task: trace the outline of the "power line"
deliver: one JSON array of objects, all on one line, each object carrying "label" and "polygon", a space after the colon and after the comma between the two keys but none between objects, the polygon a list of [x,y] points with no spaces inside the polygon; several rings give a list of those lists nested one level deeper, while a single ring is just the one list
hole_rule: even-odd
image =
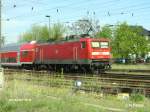
[{"label": "power line", "polygon": [[[100,14],[99,16],[103,17],[103,18],[115,16],[122,15],[129,15],[136,14],[134,13],[138,11],[138,13],[141,13],[140,10],[147,9],[149,9],[150,7],[143,7],[141,8],[136,8],[134,12],[132,11],[133,12],[130,11],[126,12],[128,11],[124,11],[118,12],[119,11],[115,12],[105,12]],[[75,13],[74,12],[74,14],[75,14]],[[75,16],[74,15],[74,17],[75,17]],[[70,16],[70,18],[71,18],[71,17]],[[64,19],[64,18],[63,17],[63,19]]]},{"label": "power line", "polygon": [[[142,4],[130,5],[126,7],[116,8],[115,10],[119,11],[117,10],[123,10],[128,9],[129,11],[129,7],[131,10],[133,8],[134,10],[136,6],[137,7],[147,4],[145,3]],[[149,5],[148,6],[149,8]],[[144,5],[144,7],[145,7],[145,6]],[[113,10],[113,9],[112,8],[112,10]]]},{"label": "power line", "polygon": [[[28,6],[34,6],[35,2],[35,1],[31,1],[29,2],[31,3],[27,2],[27,0],[26,0],[22,3],[21,1],[21,5],[19,2],[19,4],[16,2],[12,3],[8,6],[3,6],[8,8],[7,9],[7,10],[11,10],[15,8],[18,8]],[[41,6],[41,4],[46,5],[46,3],[43,3],[39,1],[37,1],[36,0],[36,4],[40,4]],[[34,4],[33,5],[33,3],[34,3]]]},{"label": "power line", "polygon": [[[64,6],[51,8],[46,10],[52,10],[57,9],[58,11],[58,8],[62,8],[68,6],[68,5],[66,5]],[[21,17],[25,17],[24,14],[20,16],[13,17],[13,19]],[[123,16],[124,12],[123,11],[119,13],[121,13]],[[107,12],[107,15],[109,13],[110,16],[110,13],[111,12]],[[37,15],[34,15],[31,17],[35,16],[39,16]],[[69,4],[69,6],[70,5],[72,4]],[[135,6],[135,5],[131,5],[134,6]],[[119,8],[122,9],[124,8]],[[71,3],[73,4],[75,3]],[[11,17],[10,19],[12,19]],[[137,6],[138,5],[136,5],[136,6]],[[127,7],[126,6],[126,8],[127,8]],[[129,7],[128,6],[128,8],[129,8]],[[106,13],[106,12],[105,11],[105,13]],[[38,14],[39,14],[39,13],[38,12]]]},{"label": "power line", "polygon": [[[83,1],[79,3],[78,2],[74,2],[66,5],[58,6],[51,8],[40,10],[40,12],[36,14],[42,14],[40,13],[41,11],[49,11],[49,10],[54,10],[54,9],[57,9],[57,10],[61,8],[66,8],[66,7],[69,7],[74,5],[78,5],[78,4],[87,3],[91,1],[86,1],[87,2]],[[116,0],[110,0],[110,1],[104,2],[102,4],[110,3],[116,1]],[[18,17],[21,17],[24,16],[24,14],[23,15],[20,15],[15,17],[10,17],[11,20],[12,18],[18,18]],[[35,14],[35,13],[34,13]],[[35,16],[36,16],[36,15]]]},{"label": "power line", "polygon": [[[132,15],[130,13],[126,13],[122,14],[120,13],[116,13],[113,15],[111,16],[114,17],[121,15]],[[73,21],[71,22],[75,22],[75,20],[68,20],[69,22]],[[82,17],[80,15],[78,16],[73,16],[76,17]],[[140,16],[134,15],[134,17],[139,17]],[[42,23],[40,22],[36,22],[36,24]],[[108,17],[107,16],[106,14],[104,18]],[[65,22],[60,22],[63,23],[67,23]],[[43,23],[45,22],[47,21],[43,21]],[[142,14],[144,14],[143,11]],[[148,11],[147,13],[149,13]],[[64,17],[63,19],[65,19]],[[146,12],[145,11],[145,13],[146,13]],[[138,19],[139,18],[137,18],[137,19]],[[54,22],[53,21],[53,23],[54,23]]]},{"label": "power line", "polygon": [[[116,13],[112,13],[112,15],[110,16],[121,15],[129,14],[131,12],[126,13],[128,12],[120,12]],[[150,7],[144,7],[146,8],[142,8],[134,9],[137,11],[150,8]],[[109,16],[107,15],[103,14],[105,15],[101,15],[104,16]]]},{"label": "power line", "polygon": [[[36,8],[36,6],[37,5],[43,5],[48,6],[50,4],[46,3],[45,3],[37,1],[31,1],[29,2],[28,0],[28,2],[20,4],[17,4],[15,8],[23,7],[27,6],[25,5],[28,4],[28,6],[31,6]],[[12,6],[16,5],[14,4],[12,4]],[[67,1],[71,1],[69,0],[64,0]],[[75,3],[71,4],[72,5]],[[13,8],[14,10],[14,7],[12,7]],[[64,1],[63,0],[63,2],[64,2]],[[33,3],[34,3],[34,4],[33,5]],[[69,3],[69,5],[70,5],[70,4]],[[59,7],[59,6],[58,5],[58,7]],[[7,8],[7,10],[8,10],[8,9]],[[35,4],[36,4],[36,5],[35,5]]]},{"label": "power line", "polygon": [[[51,8],[41,10],[39,11],[41,12],[35,13],[33,14],[41,14],[42,12],[41,11],[45,11],[48,10],[46,11],[51,10],[62,8],[73,5],[79,2],[74,2],[66,5],[58,6]],[[24,16],[24,14],[14,17],[10,17],[9,19],[12,19]],[[84,1],[86,0],[82,1],[82,2],[86,2]]]},{"label": "power line", "polygon": [[[149,4],[148,3],[136,4],[135,5],[130,5],[125,7],[120,7],[120,8],[111,9],[106,11],[104,11],[108,13],[108,11],[111,11],[111,12],[115,10],[116,10],[121,12],[120,10],[122,9],[125,10],[125,8],[129,9],[129,8],[131,9],[132,8],[138,7],[143,5],[148,4],[149,7]],[[95,12],[98,12],[98,10],[101,10],[102,13],[103,9],[106,10],[106,5],[108,5],[108,4],[114,4],[115,3],[115,5],[114,6],[116,6],[116,2],[115,2],[112,0],[111,2],[108,2],[108,4],[102,4],[102,5],[100,5],[99,9],[96,9]],[[99,5],[98,3],[96,5]],[[90,10],[88,10],[88,13]],[[107,6],[108,8],[109,6]],[[105,8],[103,8],[104,6]],[[120,0],[119,0],[120,1]],[[107,2],[106,2],[107,3]],[[112,3],[111,2],[112,2]],[[102,8],[102,9],[101,9]]]},{"label": "power line", "polygon": [[[129,11],[127,12],[127,11],[120,11],[119,9],[124,9],[125,10],[124,8],[127,8],[127,7],[117,8],[115,10],[117,10],[116,14],[115,12],[112,13],[110,11],[108,16],[108,12],[104,12],[104,14],[102,15],[105,19],[106,17],[115,17],[115,16],[119,16],[119,15],[128,15],[128,14],[132,14],[132,12]],[[69,6],[70,7],[69,5],[70,5],[70,4],[67,4],[67,5],[63,5],[61,7],[59,6],[58,7],[54,7],[49,9],[44,9],[44,10],[54,10],[54,9],[58,9],[58,7],[60,8],[64,8]],[[143,9],[148,9],[150,7],[144,8],[143,6],[142,8],[134,9],[134,10],[139,11],[138,9],[143,10]],[[130,6],[128,6],[129,9],[131,7],[132,8],[134,6],[138,7],[137,3],[136,5],[130,5]],[[21,16],[16,16],[15,18],[17,18]],[[23,15],[21,17],[27,17]],[[134,16],[135,17],[135,13],[133,13]],[[34,15],[34,16],[39,16],[39,15]],[[10,18],[10,19],[14,19],[14,18]],[[71,4],[74,4],[74,2],[72,3]],[[118,10],[121,12],[118,12]],[[43,12],[40,12],[38,14]],[[76,12],[77,14],[78,12]],[[78,17],[80,17],[79,15]],[[109,15],[111,15],[109,16]],[[83,2],[83,1],[82,1]],[[96,12],[97,13],[97,12]],[[138,13],[139,13],[139,12]],[[37,13],[36,13],[37,14]],[[28,15],[27,15],[28,16]],[[33,17],[33,16],[32,16]],[[75,17],[75,16],[74,16]],[[76,17],[77,17],[77,16]]]}]

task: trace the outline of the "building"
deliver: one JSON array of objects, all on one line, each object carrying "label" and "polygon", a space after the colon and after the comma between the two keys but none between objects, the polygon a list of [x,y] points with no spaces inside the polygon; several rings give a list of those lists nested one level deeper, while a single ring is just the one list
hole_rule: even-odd
[{"label": "building", "polygon": [[[143,31],[142,35],[146,37],[147,40],[150,40],[150,31],[142,27]],[[150,57],[150,52],[148,52],[148,55],[147,53],[146,57]],[[149,46],[150,48],[150,44],[149,42]]]}]

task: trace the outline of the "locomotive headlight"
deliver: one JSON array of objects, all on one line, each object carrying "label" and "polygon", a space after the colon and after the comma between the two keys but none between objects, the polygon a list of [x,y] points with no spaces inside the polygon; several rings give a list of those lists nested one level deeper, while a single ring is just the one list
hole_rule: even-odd
[{"label": "locomotive headlight", "polygon": [[99,55],[101,53],[99,52],[92,52],[92,55]]},{"label": "locomotive headlight", "polygon": [[92,55],[110,55],[110,52],[92,52]]},{"label": "locomotive headlight", "polygon": [[110,55],[110,52],[102,52],[103,55]]}]

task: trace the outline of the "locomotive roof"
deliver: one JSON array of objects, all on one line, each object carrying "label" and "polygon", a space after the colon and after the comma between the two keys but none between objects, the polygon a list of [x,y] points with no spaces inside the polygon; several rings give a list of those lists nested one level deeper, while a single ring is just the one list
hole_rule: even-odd
[{"label": "locomotive roof", "polygon": [[45,43],[37,43],[40,44],[56,44],[59,43],[57,44],[61,43],[70,42],[83,41],[89,40],[98,41],[111,41],[109,39],[105,38],[95,38],[86,37],[82,38],[75,38],[67,40],[63,40],[53,41]]},{"label": "locomotive roof", "polygon": [[0,52],[11,51],[19,51],[20,45],[18,44],[9,44],[7,45],[6,45],[1,48],[0,47]]}]

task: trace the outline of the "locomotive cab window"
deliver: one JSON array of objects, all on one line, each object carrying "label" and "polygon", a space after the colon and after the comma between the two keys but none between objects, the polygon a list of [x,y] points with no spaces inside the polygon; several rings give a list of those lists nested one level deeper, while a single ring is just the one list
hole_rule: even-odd
[{"label": "locomotive cab window", "polygon": [[101,49],[102,48],[108,48],[108,42],[100,42]]},{"label": "locomotive cab window", "polygon": [[86,48],[86,42],[82,42],[81,44],[81,48]]},{"label": "locomotive cab window", "polygon": [[92,42],[91,44],[92,48],[100,48],[100,42]]},{"label": "locomotive cab window", "polygon": [[92,42],[91,44],[92,48],[108,48],[108,42]]}]

